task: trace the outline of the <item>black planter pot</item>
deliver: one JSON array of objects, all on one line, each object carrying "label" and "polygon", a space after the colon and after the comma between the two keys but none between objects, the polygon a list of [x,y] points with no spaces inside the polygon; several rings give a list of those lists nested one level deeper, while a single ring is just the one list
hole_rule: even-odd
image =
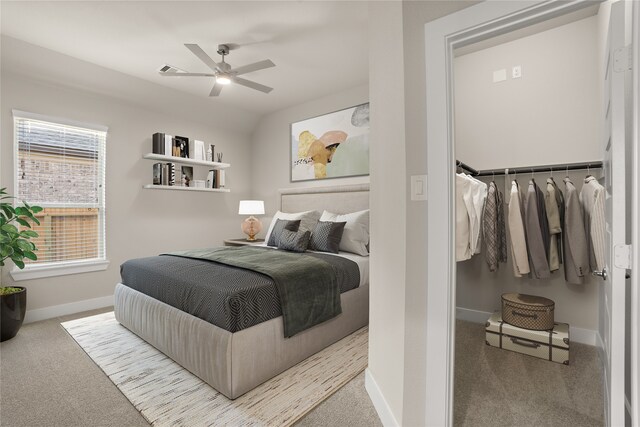
[{"label": "black planter pot", "polygon": [[21,291],[13,294],[5,295],[0,295],[0,325],[1,333],[0,342],[8,340],[14,337],[18,332],[24,320],[26,311],[26,288],[22,287],[16,287],[21,289]]}]

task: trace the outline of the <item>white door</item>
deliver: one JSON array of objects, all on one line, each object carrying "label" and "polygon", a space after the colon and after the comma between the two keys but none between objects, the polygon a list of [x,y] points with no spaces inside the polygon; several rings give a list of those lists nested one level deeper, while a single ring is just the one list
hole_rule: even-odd
[{"label": "white door", "polygon": [[599,333],[602,340],[603,354],[605,401],[605,418],[608,426],[625,426],[625,277],[629,255],[625,256],[626,232],[625,152],[626,138],[631,138],[630,123],[625,123],[626,102],[625,97],[625,81],[630,78],[628,63],[628,56],[625,49],[625,2],[616,2],[611,7],[604,67],[603,115],[604,121],[603,137],[605,186],[606,192],[605,208],[606,228],[605,240],[606,268],[607,277],[600,279]]}]

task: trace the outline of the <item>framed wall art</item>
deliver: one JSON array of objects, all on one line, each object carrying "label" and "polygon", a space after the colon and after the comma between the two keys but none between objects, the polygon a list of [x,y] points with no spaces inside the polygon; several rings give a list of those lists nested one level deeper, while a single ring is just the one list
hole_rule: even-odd
[{"label": "framed wall art", "polygon": [[369,102],[356,106],[297,122],[291,124],[291,182],[369,175]]}]

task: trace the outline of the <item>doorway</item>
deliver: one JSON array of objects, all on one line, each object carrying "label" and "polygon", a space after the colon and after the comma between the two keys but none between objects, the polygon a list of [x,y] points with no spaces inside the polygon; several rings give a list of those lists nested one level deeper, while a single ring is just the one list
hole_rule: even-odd
[{"label": "doorway", "polygon": [[[594,5],[583,2],[539,2],[522,4],[514,2],[486,2],[425,25],[427,92],[427,123],[429,183],[438,184],[428,186],[428,228],[429,242],[427,300],[427,419],[431,425],[451,425],[453,421],[453,380],[455,349],[456,289],[456,272],[454,240],[455,231],[454,212],[455,141],[454,120],[455,114],[453,69],[454,65],[454,50],[563,16]],[[601,302],[598,307],[603,366],[605,371],[606,419],[608,425],[623,425],[625,416],[624,377],[624,326],[625,320],[624,267],[613,263],[613,246],[625,243],[624,212],[621,220],[611,220],[621,214],[609,206],[606,214],[611,215],[609,231],[609,281],[601,286]],[[617,172],[624,169],[624,160],[620,163],[620,152],[624,158],[624,126],[609,117],[609,111],[600,119],[606,132],[605,123],[617,123],[613,142],[603,147],[601,158],[605,160],[604,171],[609,191],[618,191],[614,200],[625,200],[624,177],[615,176]],[[613,46],[611,53],[625,44],[618,35],[606,38],[611,42],[616,39],[620,46]],[[615,105],[621,94],[611,93],[611,105]],[[622,143],[615,143],[615,139],[620,137],[622,131]],[[624,119],[624,99],[622,115]],[[624,19],[624,10],[620,16]]]}]

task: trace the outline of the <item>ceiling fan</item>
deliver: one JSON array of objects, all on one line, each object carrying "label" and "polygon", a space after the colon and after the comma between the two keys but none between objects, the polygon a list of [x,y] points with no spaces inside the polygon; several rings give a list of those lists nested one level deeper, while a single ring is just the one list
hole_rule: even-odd
[{"label": "ceiling fan", "polygon": [[219,44],[217,53],[222,56],[221,62],[217,63],[196,44],[185,44],[186,47],[211,69],[214,73],[193,73],[185,72],[167,65],[163,66],[158,72],[163,76],[200,77],[215,77],[215,83],[209,95],[210,96],[218,96],[224,86],[232,82],[253,89],[266,93],[272,92],[273,88],[239,77],[237,76],[276,66],[271,60],[265,60],[231,69],[231,65],[225,62],[225,56],[229,54],[229,45],[225,44]]}]

